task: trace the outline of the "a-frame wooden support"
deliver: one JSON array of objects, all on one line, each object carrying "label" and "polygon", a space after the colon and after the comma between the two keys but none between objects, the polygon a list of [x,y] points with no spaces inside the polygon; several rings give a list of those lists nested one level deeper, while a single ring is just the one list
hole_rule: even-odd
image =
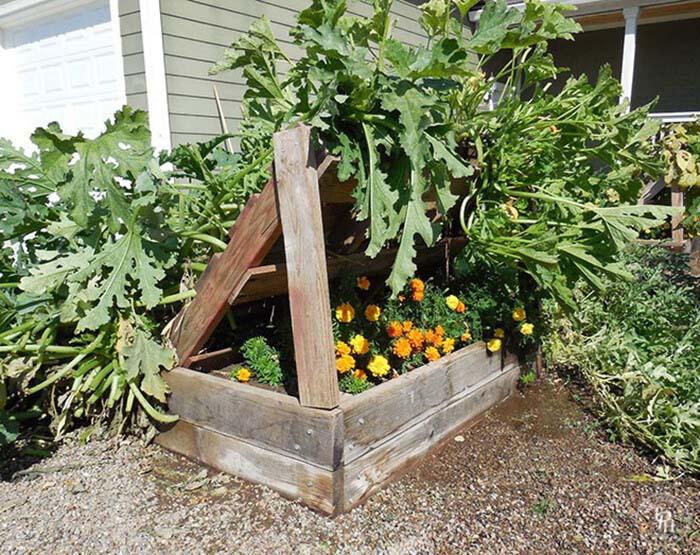
[{"label": "a-frame wooden support", "polygon": [[178,353],[181,365],[186,366],[204,345],[248,280],[252,269],[259,265],[282,233],[284,237],[287,283],[289,295],[300,401],[303,406],[331,409],[338,405],[339,393],[334,358],[327,270],[318,179],[329,165],[329,156],[317,162],[312,147],[309,127],[301,125],[274,135],[273,142],[275,151],[273,177],[259,194],[250,199],[229,233],[230,240],[225,251],[212,259],[196,286],[197,297],[176,316],[171,333],[171,339]]}]

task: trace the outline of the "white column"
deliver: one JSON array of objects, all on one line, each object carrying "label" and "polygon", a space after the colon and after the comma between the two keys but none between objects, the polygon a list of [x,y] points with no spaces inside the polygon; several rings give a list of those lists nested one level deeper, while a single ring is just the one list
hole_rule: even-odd
[{"label": "white column", "polygon": [[144,59],[148,113],[153,146],[156,150],[171,149],[170,124],[169,117],[161,21],[160,0],[139,0],[140,16],[144,54]]},{"label": "white column", "polygon": [[627,98],[631,103],[636,49],[636,41],[637,21],[639,13],[639,6],[629,7],[623,9],[623,13],[625,20],[625,31],[621,75],[620,79],[623,91],[620,101]]}]

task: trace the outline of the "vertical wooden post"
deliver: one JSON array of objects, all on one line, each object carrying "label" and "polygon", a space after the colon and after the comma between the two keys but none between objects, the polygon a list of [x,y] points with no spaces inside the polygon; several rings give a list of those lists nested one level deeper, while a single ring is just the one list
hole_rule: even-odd
[{"label": "vertical wooden post", "polygon": [[[672,241],[674,247],[681,248],[684,240],[684,231],[682,226],[683,212],[681,211],[680,213],[673,216],[671,221]],[[672,207],[684,207],[684,194],[681,188],[678,184],[674,183],[672,186],[671,195],[671,203]]]},{"label": "vertical wooden post", "polygon": [[273,138],[275,164],[274,168],[285,249],[289,298],[300,401],[303,406],[331,409],[339,404],[339,392],[335,363],[327,269],[320,197],[315,158],[310,139],[310,128],[300,125],[290,130],[276,133]]}]

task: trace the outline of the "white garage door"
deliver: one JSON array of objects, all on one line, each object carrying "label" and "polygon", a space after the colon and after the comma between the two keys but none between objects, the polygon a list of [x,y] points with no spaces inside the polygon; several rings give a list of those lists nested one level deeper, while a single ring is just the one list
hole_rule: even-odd
[{"label": "white garage door", "polygon": [[112,26],[108,1],[95,2],[6,29],[4,35],[4,52],[6,63],[10,66],[14,93],[8,103],[13,107],[5,126],[0,123],[0,134],[24,146],[28,145],[31,132],[38,126],[44,126],[51,121],[58,121],[66,132],[75,133],[80,129],[88,136],[94,136],[100,132],[106,119],[125,102],[120,54],[115,47],[117,35]]}]

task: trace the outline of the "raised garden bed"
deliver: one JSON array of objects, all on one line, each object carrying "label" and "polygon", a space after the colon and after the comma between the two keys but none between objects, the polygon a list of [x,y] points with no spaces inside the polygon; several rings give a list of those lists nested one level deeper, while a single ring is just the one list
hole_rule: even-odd
[{"label": "raised garden bed", "polygon": [[[168,406],[181,420],[157,437],[158,444],[214,467],[269,486],[312,507],[331,514],[351,509],[456,429],[513,393],[520,371],[515,356],[490,355],[482,342],[476,343],[354,396],[339,392],[330,315],[329,276],[359,267],[368,274],[380,274],[392,264],[392,252],[383,252],[372,260],[356,252],[365,236],[364,228],[343,217],[342,205],[352,202],[349,185],[338,183],[331,170],[333,159],[323,154],[314,156],[308,128],[301,126],[276,134],[274,178],[248,203],[230,232],[227,249],[213,260],[197,285],[198,297],[177,316],[170,333],[182,364],[165,375],[172,392]],[[289,297],[298,397],[229,380],[223,371],[234,350],[199,353],[230,306],[286,293]],[[418,263],[433,263],[448,254],[453,240],[447,239],[433,247],[418,250]]]},{"label": "raised garden bed", "polygon": [[515,356],[489,355],[484,344],[479,342],[450,354],[441,359],[357,395],[342,394],[338,408],[330,410],[303,407],[295,397],[231,381],[222,376],[181,368],[173,369],[166,377],[172,391],[169,408],[180,416],[180,421],[156,439],[160,445],[218,469],[270,487],[289,497],[300,500],[314,508],[331,514],[349,510],[379,489],[405,468],[460,427],[510,395],[516,387],[520,369]]}]

